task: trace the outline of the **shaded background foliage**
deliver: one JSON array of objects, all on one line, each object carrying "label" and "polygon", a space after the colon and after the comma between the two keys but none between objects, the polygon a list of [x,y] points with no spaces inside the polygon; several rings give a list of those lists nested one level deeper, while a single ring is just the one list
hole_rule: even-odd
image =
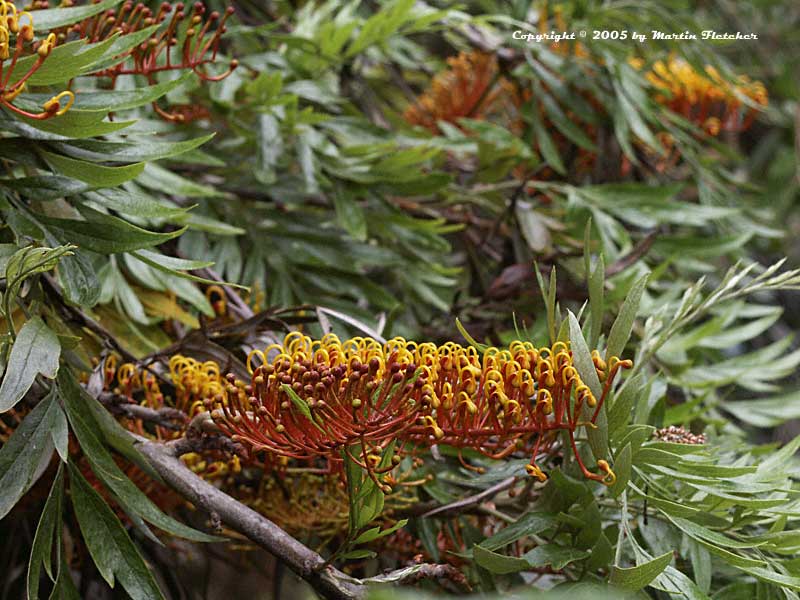
[{"label": "shaded background foliage", "polygon": [[[65,114],[40,121],[3,108],[0,153],[7,171],[2,179],[3,353],[2,426],[3,538],[23,541],[2,546],[6,597],[24,597],[29,555],[49,568],[50,537],[69,556],[70,568],[54,566],[53,597],[69,597],[73,577],[83,597],[105,597],[110,572],[133,597],[151,597],[157,584],[171,597],[218,597],[196,574],[223,572],[228,595],[244,569],[262,586],[264,555],[175,540],[160,548],[144,520],[169,533],[204,539],[181,522],[207,530],[205,515],[158,501],[160,492],[140,485],[171,518],[117,479],[114,459],[137,484],[136,454],[69,378],[67,367],[103,374],[91,359],[110,355],[164,366],[176,352],[217,361],[224,369],[241,370],[245,355],[299,324],[308,332],[443,341],[462,337],[500,345],[521,337],[542,344],[586,338],[589,347],[633,358],[635,369],[613,401],[604,433],[621,484],[605,492],[578,479],[574,462],[555,456],[549,483],[517,500],[504,492],[481,514],[423,515],[520,474],[524,460],[500,464],[469,458],[489,471],[477,477],[449,456],[414,465],[424,479],[408,526],[390,541],[403,550],[372,560],[355,547],[362,528],[340,538],[291,532],[329,556],[343,544],[354,553],[345,568],[360,578],[407,564],[416,553],[459,567],[475,590],[491,592],[534,582],[544,589],[563,582],[611,583],[649,597],[795,597],[800,584],[796,555],[796,443],[781,450],[753,444],[792,439],[798,409],[796,328],[798,164],[797,7],[787,2],[465,2],[235,2],[215,63],[149,72],[137,62],[138,30],[67,43],[83,34],[62,27],[85,19],[94,26],[115,3],[109,2],[31,11],[38,40],[50,29],[65,35],[13,105],[34,114],[63,89],[75,92],[75,102]],[[755,31],[758,43],[596,41],[530,44],[512,39],[519,30]],[[673,426],[708,435],[708,448],[651,439],[654,429]],[[38,515],[62,514],[67,528],[50,525],[46,549],[36,546]],[[80,445],[88,463],[61,467],[49,455],[75,452]],[[691,77],[702,94],[722,91],[706,109],[685,89]],[[663,82],[671,68],[685,103],[671,103]],[[156,575],[147,575],[125,531],[130,531]],[[124,529],[95,489],[109,488]],[[278,566],[267,579],[287,597],[301,592],[282,586]],[[91,545],[105,535],[116,540],[116,553]],[[620,342],[611,325],[622,321],[633,334]],[[763,83],[769,103],[762,96],[741,74]],[[218,83],[206,79],[225,74],[234,56],[239,66]],[[113,75],[114,68],[134,64],[136,74]],[[180,47],[190,24],[185,19],[176,30]],[[96,508],[97,520],[79,509],[83,502]],[[62,471],[69,473],[70,494],[63,493]],[[711,65],[719,76],[695,78]],[[787,257],[781,272],[764,269]],[[566,310],[579,315],[575,332]]]}]

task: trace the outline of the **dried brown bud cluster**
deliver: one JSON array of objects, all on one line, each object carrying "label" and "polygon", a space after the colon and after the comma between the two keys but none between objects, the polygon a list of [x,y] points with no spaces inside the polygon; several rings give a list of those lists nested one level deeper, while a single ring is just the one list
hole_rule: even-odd
[{"label": "dried brown bud cluster", "polygon": [[659,429],[654,432],[653,437],[661,441],[672,443],[689,444],[698,445],[705,444],[707,440],[705,434],[694,434],[686,429],[682,426],[674,426]]}]

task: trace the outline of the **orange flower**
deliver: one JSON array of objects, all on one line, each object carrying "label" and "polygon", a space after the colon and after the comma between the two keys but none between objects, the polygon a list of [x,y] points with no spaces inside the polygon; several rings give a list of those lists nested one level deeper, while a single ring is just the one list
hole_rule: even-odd
[{"label": "orange flower", "polygon": [[521,124],[516,116],[520,102],[519,94],[515,85],[500,75],[496,58],[490,54],[475,51],[467,53],[462,51],[457,57],[447,58],[448,68],[435,76],[428,90],[417,99],[416,103],[408,107],[404,114],[404,119],[413,125],[420,125],[435,133],[439,132],[438,121],[456,123],[461,118],[487,119],[493,116],[508,122],[512,129],[519,129]]},{"label": "orange flower", "polygon": [[[26,11],[19,12],[13,3],[5,0],[0,0],[0,104],[18,114],[31,119],[43,120],[62,115],[67,112],[74,102],[74,93],[68,90],[62,91],[44,103],[42,111],[37,113],[24,110],[14,105],[13,101],[23,92],[29,79],[39,70],[51,53],[57,42],[56,34],[51,33],[43,40],[36,41],[32,14]],[[23,75],[15,71],[21,58],[35,53],[36,59]],[[10,59],[10,63],[6,66],[5,62]]]},{"label": "orange flower", "polygon": [[[753,105],[762,107],[768,104],[767,90],[762,83],[742,76],[735,82],[724,80],[716,69],[710,66],[705,67],[704,72],[700,72],[683,59],[672,57],[665,61],[657,61],[646,75],[647,80],[660,92],[655,96],[656,101],[670,108],[703,128],[709,135],[716,136],[722,131],[744,131],[751,125],[757,111],[756,107],[745,104],[747,98]],[[643,62],[634,58],[631,63],[634,67],[641,68]]]}]

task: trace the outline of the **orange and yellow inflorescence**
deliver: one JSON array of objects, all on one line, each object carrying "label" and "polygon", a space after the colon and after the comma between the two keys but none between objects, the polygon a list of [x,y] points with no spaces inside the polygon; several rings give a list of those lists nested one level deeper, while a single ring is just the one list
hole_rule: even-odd
[{"label": "orange and yellow inflorescence", "polygon": [[228,75],[239,63],[235,60],[231,61],[228,72],[214,76],[206,72],[206,66],[217,59],[221,38],[226,30],[226,22],[235,10],[230,6],[222,13],[215,11],[208,12],[203,2],[196,2],[189,8],[181,2],[174,4],[162,2],[154,12],[145,3],[128,0],[119,6],[89,17],[77,23],[55,30],[64,39],[75,37],[95,43],[116,35],[149,34],[139,43],[125,53],[130,60],[120,61],[107,69],[96,74],[115,78],[120,75],[131,74],[145,75],[150,79],[157,72],[172,70],[191,70],[207,81],[219,81]]},{"label": "orange and yellow inflorescence", "polygon": [[30,12],[18,10],[12,2],[5,0],[0,0],[0,105],[18,114],[31,119],[42,120],[64,114],[74,103],[74,93],[68,90],[62,91],[44,103],[41,112],[32,112],[18,107],[13,102],[24,91],[27,84],[48,58],[57,42],[56,34],[51,33],[44,39],[37,40],[34,31],[34,18]]},{"label": "orange and yellow inflorescence", "polygon": [[[247,384],[228,374],[225,390],[207,398],[205,404],[218,428],[252,452],[303,460],[323,458],[335,469],[345,456],[358,463],[373,478],[391,470],[401,459],[402,452],[436,444],[474,450],[493,458],[503,458],[517,451],[530,453],[529,474],[546,479],[535,458],[553,440],[555,432],[565,432],[584,476],[609,484],[615,479],[606,461],[598,460],[599,474],[587,469],[576,449],[575,431],[594,425],[619,369],[631,367],[631,362],[613,357],[607,363],[595,352],[592,359],[602,388],[595,394],[579,375],[567,343],[557,343],[551,348],[537,348],[526,342],[514,342],[506,349],[489,348],[481,356],[475,348],[449,343],[440,346],[395,338],[383,344],[368,338],[355,338],[342,342],[334,334],[315,341],[296,332],[289,334],[283,344],[252,352],[248,360],[252,380]],[[397,444],[390,462],[382,459],[382,453],[392,443]]]},{"label": "orange and yellow inflorescence", "polygon": [[[416,489],[429,479],[419,475],[423,451],[437,444],[455,448],[464,467],[475,469],[463,459],[462,450],[472,450],[496,460],[516,454],[530,456],[527,472],[543,482],[547,477],[539,464],[542,458],[562,451],[571,452],[585,477],[611,485],[616,478],[607,461],[600,459],[590,471],[578,451],[575,437],[595,423],[621,369],[631,367],[631,361],[611,357],[606,363],[596,351],[591,356],[598,386],[593,391],[578,372],[569,344],[561,342],[542,348],[517,340],[505,348],[478,349],[450,342],[440,345],[395,338],[383,343],[362,336],[342,341],[331,333],[318,341],[293,331],[283,341],[248,355],[249,382],[222,373],[218,364],[181,355],[171,356],[168,376],[131,363],[119,364],[113,355],[103,362],[104,385],[119,401],[141,406],[169,420],[148,425],[133,411],[124,412],[123,425],[139,434],[164,440],[187,435],[190,422],[199,423],[210,444],[181,457],[191,470],[293,532],[316,531],[335,537],[347,527],[348,500],[341,469],[345,460],[354,461],[386,495],[385,518],[417,501]],[[161,393],[165,380],[174,390],[174,395]]]},{"label": "orange and yellow inflorescence", "polygon": [[439,133],[439,121],[455,123],[461,118],[484,119],[496,117],[507,123],[512,130],[518,132],[521,122],[518,117],[518,110],[520,99],[516,86],[505,77],[500,75],[497,59],[491,54],[474,51],[472,52],[461,52],[458,56],[447,58],[448,67],[434,77],[428,90],[406,109],[404,116],[409,123],[422,126],[434,133]]},{"label": "orange and yellow inflorescence", "polygon": [[[523,137],[525,124],[521,116],[524,106],[538,115],[561,156],[576,155],[571,168],[578,172],[590,172],[598,159],[596,151],[576,146],[550,118],[553,106],[587,133],[589,138],[595,137],[596,124],[575,113],[570,105],[561,102],[551,88],[554,81],[568,86],[559,73],[540,63],[539,68],[549,72],[544,81],[529,89],[501,73],[496,56],[478,51],[461,53],[448,59],[446,68],[434,76],[429,86],[405,111],[404,116],[409,124],[422,126],[439,135],[441,122],[456,124],[463,118],[491,121],[505,126],[517,136]],[[748,129],[760,108],[768,104],[767,92],[763,84],[743,76],[732,82],[723,78],[715,68],[706,65],[700,72],[683,59],[672,57],[654,62],[646,71],[644,60],[631,57],[628,62],[635,69],[643,71],[643,76],[652,86],[650,92],[653,99],[702,129],[707,135],[716,136],[725,131],[736,132]],[[552,51],[588,63],[592,58],[585,46],[579,42],[575,44],[557,43],[551,46]],[[579,96],[600,115],[607,111],[593,93],[576,86],[570,92]],[[681,157],[677,149],[666,159],[657,159],[655,165],[660,172],[669,168]],[[665,148],[672,149],[675,145],[673,137],[664,130],[655,134]],[[553,176],[552,168],[537,169],[535,179],[547,179]],[[560,30],[567,30],[560,11],[556,9],[556,21]],[[519,179],[525,178],[525,169],[521,164],[514,173]],[[626,174],[631,165],[627,158],[623,156],[622,173]],[[540,26],[544,32],[548,22],[546,10]],[[594,57],[596,64],[602,64],[602,59]]]},{"label": "orange and yellow inflorescence", "polygon": [[[128,0],[118,6],[88,17],[76,23],[54,29],[51,35],[53,41],[64,42],[79,38],[91,43],[98,43],[116,36],[137,36],[140,41],[125,50],[107,67],[90,75],[110,78],[112,88],[120,75],[141,75],[151,84],[157,83],[156,75],[161,72],[177,70],[192,71],[205,81],[213,82],[225,79],[238,65],[236,58],[229,62],[227,70],[215,75],[209,72],[208,66],[217,61],[222,36],[226,30],[226,23],[235,10],[231,6],[222,12],[208,10],[201,1],[188,7],[182,3],[163,2],[153,10],[144,3]],[[157,114],[168,121],[186,122],[207,116],[208,112],[201,107],[190,104],[164,110],[155,100],[152,105]],[[37,8],[47,8],[47,2],[41,0],[35,4]],[[71,0],[67,0],[68,7],[73,4]]]},{"label": "orange and yellow inflorescence", "polygon": [[[725,80],[713,66],[706,66],[701,73],[683,59],[672,57],[664,61],[657,61],[646,75],[647,79],[659,92],[654,99],[700,126],[710,135],[716,135],[723,131],[743,131],[751,125],[758,108],[768,105],[768,96],[765,86],[760,82],[751,80],[745,76],[740,76],[737,82],[733,83]],[[641,61],[631,60],[632,66],[641,66]]]}]

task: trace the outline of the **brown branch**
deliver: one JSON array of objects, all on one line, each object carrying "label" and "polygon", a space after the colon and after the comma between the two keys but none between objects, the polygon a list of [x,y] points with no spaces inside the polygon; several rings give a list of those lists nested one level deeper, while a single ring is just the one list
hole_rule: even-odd
[{"label": "brown branch", "polygon": [[606,277],[610,277],[617,274],[626,269],[634,264],[648,252],[652,246],[658,234],[658,230],[654,230],[649,233],[627,254],[609,266],[606,270]]},{"label": "brown branch", "polygon": [[469,585],[464,575],[452,566],[423,563],[403,568],[375,577],[364,580],[354,579],[325,562],[323,557],[296,540],[271,521],[210,484],[186,467],[178,457],[193,443],[189,438],[182,438],[163,445],[135,435],[137,442],[136,447],[146,458],[166,483],[194,505],[209,512],[217,520],[275,556],[296,574],[310,584],[321,597],[330,600],[363,600],[367,595],[369,584],[407,584],[416,582],[424,578],[436,579],[441,585],[463,591],[469,591]]},{"label": "brown branch", "polygon": [[466,509],[479,505],[486,499],[491,497],[500,492],[511,487],[516,481],[517,477],[510,477],[503,480],[497,484],[478,493],[462,499],[439,507],[429,511],[422,515],[423,518],[439,515],[444,516],[454,513],[462,512]]},{"label": "brown branch", "polygon": [[183,411],[170,407],[165,407],[158,409],[154,409],[132,402],[125,396],[108,392],[102,392],[97,396],[99,401],[109,409],[112,413],[119,414],[132,418],[154,423],[165,428],[176,430],[182,430],[189,418]]},{"label": "brown branch", "polygon": [[369,583],[390,583],[395,585],[415,583],[423,579],[434,579],[447,588],[451,588],[451,592],[470,592],[471,588],[464,574],[454,566],[445,564],[433,564],[421,563],[364,580]]},{"label": "brown branch", "polygon": [[141,441],[135,446],[147,459],[167,484],[196,506],[219,516],[220,521],[283,561],[293,572],[308,582],[321,597],[333,600],[359,600],[366,597],[367,586],[330,566],[325,566],[325,561],[320,555],[306,547],[263,516],[232,498],[195,474],[180,461],[169,447],[152,441]]},{"label": "brown branch", "polygon": [[361,600],[366,598],[369,584],[410,584],[425,578],[437,579],[442,584],[449,582],[451,587],[462,591],[470,589],[464,574],[452,566],[422,563],[363,580],[353,578],[330,565],[317,553],[303,545],[271,521],[210,484],[184,465],[178,458],[184,450],[181,440],[191,443],[186,437],[164,445],[135,435],[137,442],[136,447],[148,460],[153,467],[167,484],[194,505],[207,511],[217,519],[252,542],[272,554],[303,579],[322,597],[332,600]]}]

